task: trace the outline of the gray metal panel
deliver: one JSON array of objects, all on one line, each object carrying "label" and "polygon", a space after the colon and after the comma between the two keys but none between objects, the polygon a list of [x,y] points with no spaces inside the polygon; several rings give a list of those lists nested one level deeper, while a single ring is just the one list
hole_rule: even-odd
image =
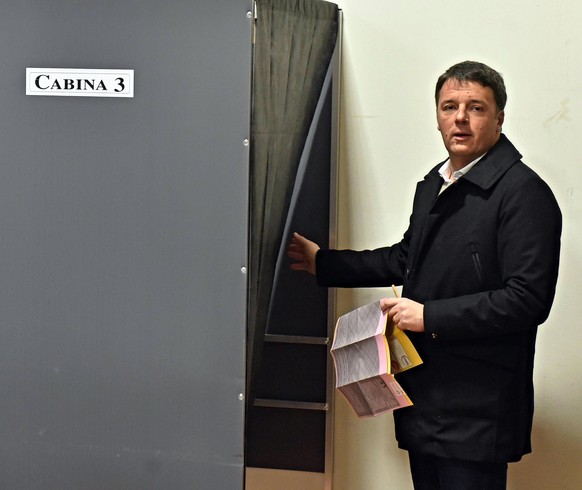
[{"label": "gray metal panel", "polygon": [[[233,0],[100,0],[96,2],[29,0],[25,2],[2,2],[0,21],[0,152],[0,457],[0,487],[15,489],[202,489],[242,489],[244,405],[237,396],[244,391],[244,352],[246,305],[246,276],[240,272],[247,259],[247,150],[241,142],[248,136],[250,77],[250,2]],[[32,66],[60,68],[126,68],[135,70],[135,99],[25,96],[25,69]]]}]

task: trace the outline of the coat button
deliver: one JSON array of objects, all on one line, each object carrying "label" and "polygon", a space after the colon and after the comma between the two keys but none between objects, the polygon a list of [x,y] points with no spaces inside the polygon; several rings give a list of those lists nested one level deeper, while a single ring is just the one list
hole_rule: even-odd
[{"label": "coat button", "polygon": [[431,333],[433,339],[437,339],[438,335],[438,334],[433,332],[432,335]]}]

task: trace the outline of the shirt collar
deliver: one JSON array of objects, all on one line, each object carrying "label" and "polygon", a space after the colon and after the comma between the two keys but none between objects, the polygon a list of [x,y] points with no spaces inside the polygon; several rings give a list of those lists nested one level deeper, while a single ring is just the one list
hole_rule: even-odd
[{"label": "shirt collar", "polygon": [[450,183],[454,180],[457,180],[467,174],[486,154],[483,154],[459,170],[455,171],[452,175],[454,179],[449,179],[449,173],[450,159],[447,159],[438,171],[438,172],[446,183]]}]

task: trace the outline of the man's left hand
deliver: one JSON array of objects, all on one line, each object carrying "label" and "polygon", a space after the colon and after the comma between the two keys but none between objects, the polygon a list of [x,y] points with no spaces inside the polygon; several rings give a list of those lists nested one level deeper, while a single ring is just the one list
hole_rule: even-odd
[{"label": "man's left hand", "polygon": [[380,304],[382,311],[387,311],[389,319],[401,330],[407,330],[415,332],[424,332],[424,322],[423,313],[424,305],[406,298],[390,298],[388,297],[381,300]]}]

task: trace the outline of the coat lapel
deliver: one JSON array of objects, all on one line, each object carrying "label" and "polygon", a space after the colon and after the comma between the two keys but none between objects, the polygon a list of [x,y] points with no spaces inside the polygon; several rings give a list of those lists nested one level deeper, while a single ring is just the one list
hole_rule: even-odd
[{"label": "coat lapel", "polygon": [[439,194],[440,189],[442,185],[442,179],[438,173],[438,168],[443,165],[440,163],[425,176],[425,179],[417,184],[414,207],[415,213],[415,220],[413,234],[414,237],[419,237],[412,243],[409,265],[413,269],[418,257],[426,242],[426,237],[430,236],[430,231],[436,223],[437,216],[431,213]]},{"label": "coat lapel", "polygon": [[[439,192],[443,182],[438,170],[443,165],[444,161],[435,166],[426,176],[424,180],[418,183],[415,198],[415,223],[414,236],[419,237],[411,247],[410,266],[413,270],[416,263],[425,246],[431,245],[427,241],[434,227],[438,222],[440,215],[433,211],[439,196]],[[491,188],[511,166],[521,159],[521,155],[508,139],[502,134],[499,141],[467,175],[463,178],[485,190]]]}]

